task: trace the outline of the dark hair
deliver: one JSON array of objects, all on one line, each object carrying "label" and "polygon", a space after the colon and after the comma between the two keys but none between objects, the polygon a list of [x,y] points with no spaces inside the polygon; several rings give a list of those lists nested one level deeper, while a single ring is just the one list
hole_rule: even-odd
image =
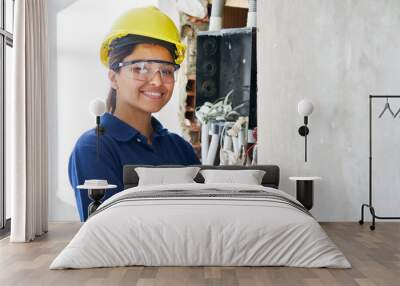
[{"label": "dark hair", "polygon": [[[133,52],[137,45],[143,43],[147,43],[159,45],[166,48],[171,54],[174,60],[177,58],[176,46],[168,42],[164,41],[143,36],[135,35],[128,35],[123,37],[116,39],[110,44],[109,55],[108,53],[109,58],[108,62],[109,64],[109,68],[115,72],[119,72],[118,64],[123,61],[124,58],[128,56]],[[108,112],[114,113],[116,108],[116,90],[111,87],[106,101],[106,107]]]},{"label": "dark hair", "polygon": [[[123,59],[131,54],[134,50],[136,46],[136,44],[131,44],[133,45],[128,45],[115,49],[111,49],[109,53],[109,68],[117,72],[119,71],[118,64],[123,61]],[[106,101],[106,105],[107,111],[111,112],[112,114],[115,112],[116,106],[116,91],[117,90],[112,87],[111,87]]]}]

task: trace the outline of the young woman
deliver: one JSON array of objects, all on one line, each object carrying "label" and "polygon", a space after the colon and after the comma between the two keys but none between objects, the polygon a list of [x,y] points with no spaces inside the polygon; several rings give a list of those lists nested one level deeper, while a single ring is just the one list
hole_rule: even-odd
[{"label": "young woman", "polygon": [[184,57],[184,47],[180,42],[179,32],[170,18],[154,7],[132,9],[116,20],[109,35],[105,39],[101,48],[101,62],[109,68],[108,74],[111,87],[107,100],[107,111],[101,118],[101,124],[106,131],[101,137],[101,146],[98,158],[96,151],[96,136],[95,129],[88,130],[78,140],[69,159],[69,179],[74,190],[81,221],[85,221],[87,217],[87,208],[90,202],[87,192],[75,188],[88,179],[106,179],[109,184],[116,184],[118,188],[107,191],[105,199],[123,190],[122,172],[124,164],[164,165],[175,164],[184,165],[201,164],[191,145],[181,137],[176,134],[168,132],[157,119],[153,117],[152,113],[157,112],[165,106],[171,98],[178,68]]}]

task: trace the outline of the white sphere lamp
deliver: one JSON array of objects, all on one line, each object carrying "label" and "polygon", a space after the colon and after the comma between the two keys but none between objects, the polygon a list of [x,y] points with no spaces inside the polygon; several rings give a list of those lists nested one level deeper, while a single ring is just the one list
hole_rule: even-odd
[{"label": "white sphere lamp", "polygon": [[302,99],[298,104],[298,113],[303,116],[309,116],[313,111],[314,107],[311,101],[307,99]]},{"label": "white sphere lamp", "polygon": [[102,116],[106,111],[106,105],[104,101],[98,98],[92,100],[89,105],[89,111],[95,116]]}]

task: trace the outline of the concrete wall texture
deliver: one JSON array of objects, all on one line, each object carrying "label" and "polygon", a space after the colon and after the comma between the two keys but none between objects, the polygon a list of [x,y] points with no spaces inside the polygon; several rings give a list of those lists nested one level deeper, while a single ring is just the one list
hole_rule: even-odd
[{"label": "concrete wall texture", "polygon": [[[312,212],[319,221],[346,221],[359,219],[361,202],[368,202],[368,94],[400,94],[400,0],[340,0],[332,1],[310,0],[265,0],[258,2],[258,112],[259,142],[260,146],[259,163],[271,163],[281,166],[281,189],[295,194],[295,183],[288,180],[288,176],[322,176],[322,180],[315,183],[315,198]],[[398,145],[400,138],[400,118],[393,119],[389,114],[377,119],[387,100],[373,100],[373,176],[374,202],[378,216],[400,216],[400,149]],[[308,139],[309,161],[304,163],[304,137],[299,136],[297,129],[304,121],[297,112],[297,103],[304,98],[309,98],[315,105],[314,111],[309,119],[310,135]],[[400,100],[389,100],[395,112],[400,108]]]}]

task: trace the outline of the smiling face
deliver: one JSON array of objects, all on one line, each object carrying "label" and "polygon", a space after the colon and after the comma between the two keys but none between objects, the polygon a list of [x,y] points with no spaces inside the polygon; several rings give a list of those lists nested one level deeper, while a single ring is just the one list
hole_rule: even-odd
[{"label": "smiling face", "polygon": [[[162,81],[160,73],[156,72],[152,78],[147,81],[141,81],[129,78],[128,69],[121,68],[119,72],[109,70],[109,77],[112,87],[117,90],[116,110],[129,108],[130,110],[138,112],[151,113],[157,112],[168,103],[172,95],[174,83],[166,83]],[[152,44],[138,44],[130,55],[124,58],[123,62],[138,60],[156,60],[167,61],[173,63],[174,61],[170,52],[165,48],[161,46]]]}]

